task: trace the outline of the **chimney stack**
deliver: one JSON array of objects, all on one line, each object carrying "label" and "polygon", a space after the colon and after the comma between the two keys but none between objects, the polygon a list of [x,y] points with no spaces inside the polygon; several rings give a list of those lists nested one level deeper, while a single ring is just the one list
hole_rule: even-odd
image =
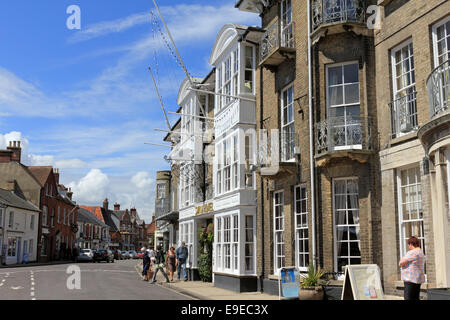
[{"label": "chimney stack", "polygon": [[131,216],[136,217],[136,208],[131,208],[130,212],[131,210]]},{"label": "chimney stack", "polygon": [[54,168],[53,170],[53,174],[54,173],[57,185],[59,185],[59,170],[58,168]]},{"label": "chimney stack", "polygon": [[116,203],[114,205],[114,211],[120,211],[120,204]]},{"label": "chimney stack", "polygon": [[72,200],[73,192],[72,193],[70,186],[68,189],[67,196],[68,196],[70,200]]},{"label": "chimney stack", "polygon": [[106,210],[108,210],[108,204],[109,206],[108,199],[106,198],[103,203],[103,208]]},{"label": "chimney stack", "polygon": [[12,151],[11,158],[10,156],[10,161],[12,161],[20,163],[21,159],[21,142],[19,141],[10,141],[7,150]]}]

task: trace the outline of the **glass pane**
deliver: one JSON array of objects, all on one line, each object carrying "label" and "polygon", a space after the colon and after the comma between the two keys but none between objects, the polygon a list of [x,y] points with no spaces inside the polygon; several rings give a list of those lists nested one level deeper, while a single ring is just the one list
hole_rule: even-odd
[{"label": "glass pane", "polygon": [[345,103],[348,104],[359,103],[360,99],[359,92],[359,84],[353,84],[351,85],[346,85],[345,88]]},{"label": "glass pane", "polygon": [[359,240],[359,228],[355,227],[351,227],[347,228],[349,229],[350,240]]},{"label": "glass pane", "polygon": [[355,257],[359,257],[361,255],[358,242],[349,242],[350,250],[350,256]]},{"label": "glass pane", "polygon": [[353,210],[348,212],[348,224],[350,225],[355,224],[359,224],[359,211],[357,210]]},{"label": "glass pane", "polygon": [[342,67],[340,66],[336,66],[338,67],[332,67],[328,68],[328,85],[332,86],[333,85],[343,84],[342,83]]},{"label": "glass pane", "polygon": [[337,255],[340,256],[348,256],[349,244],[348,242],[338,242],[337,245]]},{"label": "glass pane", "polygon": [[343,104],[343,90],[342,86],[337,86],[339,87],[330,87],[329,90],[329,96],[330,104],[331,106],[335,105],[339,105]]},{"label": "glass pane", "polygon": [[358,71],[358,64],[352,64],[350,65],[345,65],[344,68],[344,82],[347,83],[355,83],[359,82]]}]

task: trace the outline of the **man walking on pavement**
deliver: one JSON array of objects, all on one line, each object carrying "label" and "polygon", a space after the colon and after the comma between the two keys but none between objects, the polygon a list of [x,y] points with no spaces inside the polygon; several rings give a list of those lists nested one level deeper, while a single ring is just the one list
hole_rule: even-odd
[{"label": "man walking on pavement", "polygon": [[187,281],[186,267],[186,263],[188,256],[188,250],[186,246],[184,240],[181,244],[181,246],[177,248],[176,252],[176,256],[177,274],[178,280],[180,280],[181,273],[181,269],[183,271],[183,275],[184,281]]},{"label": "man walking on pavement", "polygon": [[159,270],[160,271],[161,271],[163,275],[166,279],[166,282],[170,282],[170,281],[167,275],[164,270],[164,263],[165,261],[163,252],[161,246],[158,246],[157,249],[155,258],[156,260],[155,262],[156,266],[152,280],[151,284],[156,282],[156,276]]}]

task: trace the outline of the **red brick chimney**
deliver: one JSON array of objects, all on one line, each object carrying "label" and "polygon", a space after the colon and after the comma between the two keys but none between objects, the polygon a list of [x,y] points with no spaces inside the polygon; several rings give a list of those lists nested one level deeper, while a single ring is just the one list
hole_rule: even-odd
[{"label": "red brick chimney", "polygon": [[116,203],[114,205],[114,210],[116,211],[120,211],[120,204]]},{"label": "red brick chimney", "polygon": [[108,204],[109,206],[108,199],[106,198],[103,203],[103,208],[106,210],[108,210]]},{"label": "red brick chimney", "polygon": [[12,151],[11,160],[12,161],[19,162],[20,164],[21,158],[21,150],[20,141],[10,141],[8,146],[7,149],[8,150]]}]

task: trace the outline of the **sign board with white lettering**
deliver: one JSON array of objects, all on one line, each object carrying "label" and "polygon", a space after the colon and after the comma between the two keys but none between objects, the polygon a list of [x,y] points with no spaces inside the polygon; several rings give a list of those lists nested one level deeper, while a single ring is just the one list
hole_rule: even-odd
[{"label": "sign board with white lettering", "polygon": [[285,267],[280,269],[279,286],[279,299],[283,298],[288,299],[298,299],[298,293],[300,286],[300,273],[297,267]]},{"label": "sign board with white lettering", "polygon": [[384,300],[384,296],[380,276],[380,268],[376,265],[347,265],[345,268],[344,286],[342,292],[341,300]]}]

